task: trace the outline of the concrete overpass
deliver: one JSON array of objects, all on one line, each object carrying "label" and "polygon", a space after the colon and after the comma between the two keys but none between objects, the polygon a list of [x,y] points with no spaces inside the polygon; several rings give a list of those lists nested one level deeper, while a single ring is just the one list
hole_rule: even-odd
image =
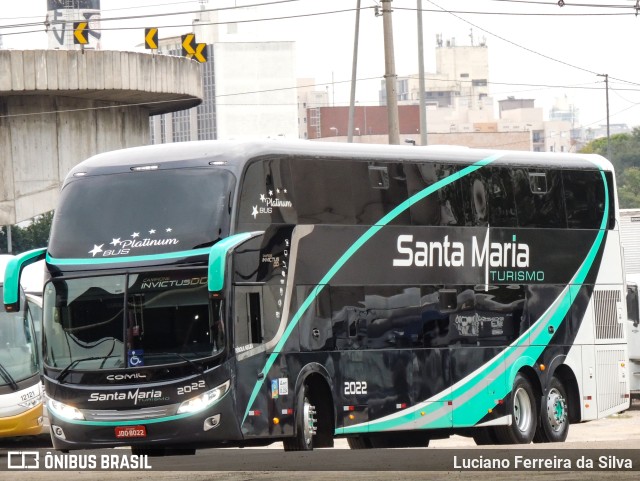
[{"label": "concrete overpass", "polygon": [[177,57],[128,52],[85,50],[56,50],[24,51],[0,50],[0,225],[12,225],[55,208],[61,182],[72,167],[89,156],[105,151],[149,144],[149,116],[191,108],[200,104],[203,95],[201,65],[195,61]]}]

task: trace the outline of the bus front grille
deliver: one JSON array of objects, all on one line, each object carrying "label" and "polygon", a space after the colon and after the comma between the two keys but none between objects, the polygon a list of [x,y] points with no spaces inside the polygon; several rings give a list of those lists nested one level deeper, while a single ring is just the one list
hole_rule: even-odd
[{"label": "bus front grille", "polygon": [[137,409],[119,410],[82,410],[86,420],[91,421],[120,421],[153,419],[175,415],[177,411],[178,405],[168,405]]}]

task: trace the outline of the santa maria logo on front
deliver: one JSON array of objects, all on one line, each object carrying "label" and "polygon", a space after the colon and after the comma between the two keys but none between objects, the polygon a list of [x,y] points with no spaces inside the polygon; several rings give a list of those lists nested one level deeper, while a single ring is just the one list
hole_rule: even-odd
[{"label": "santa maria logo on front", "polygon": [[172,235],[172,227],[167,227],[162,229],[151,228],[145,232],[141,231],[134,231],[127,237],[112,237],[111,242],[105,242],[101,244],[94,244],[92,249],[87,252],[93,257],[114,257],[132,254],[145,254],[145,251],[151,248],[159,246],[165,246],[178,245],[180,241]]}]

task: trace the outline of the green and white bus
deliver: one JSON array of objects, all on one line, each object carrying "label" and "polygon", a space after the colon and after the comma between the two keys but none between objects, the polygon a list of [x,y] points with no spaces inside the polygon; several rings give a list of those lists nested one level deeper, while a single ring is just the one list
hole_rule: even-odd
[{"label": "green and white bus", "polygon": [[477,150],[464,148],[363,145],[294,141],[233,142],[209,141],[134,148],[97,155],[72,168],[62,187],[48,247],[23,254],[14,272],[8,272],[4,301],[10,309],[19,309],[16,284],[20,267],[44,257],[48,274],[43,295],[43,369],[53,446],[62,450],[130,445],[135,453],[190,452],[203,447],[263,445],[281,440],[288,451],[332,446],[335,437],[346,437],[352,448],[427,446],[430,440],[458,433],[474,437],[479,445],[564,441],[570,424],[604,417],[629,407],[625,292],[613,169],[605,158],[589,155]]}]

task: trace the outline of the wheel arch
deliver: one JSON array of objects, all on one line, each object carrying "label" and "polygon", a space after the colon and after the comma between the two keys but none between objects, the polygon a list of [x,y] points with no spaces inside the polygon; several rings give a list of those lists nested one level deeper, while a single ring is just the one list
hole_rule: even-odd
[{"label": "wheel arch", "polygon": [[539,376],[535,369],[532,366],[526,365],[520,368],[517,373],[521,374],[523,376],[528,380],[532,387],[537,398],[540,398],[542,395],[542,384]]},{"label": "wheel arch", "polygon": [[[318,363],[313,362],[306,365],[301,369],[296,380],[295,387],[296,397],[306,384],[312,393],[312,400],[314,404],[322,403],[326,410],[322,409],[318,410],[318,429],[314,445],[317,447],[333,447],[333,435],[335,431],[336,421],[336,415],[333,389],[333,385],[330,374],[324,366]],[[294,414],[298,416],[299,412]]]},{"label": "wheel arch", "polygon": [[509,394],[511,394],[512,387],[516,377],[519,374],[523,375],[530,383],[536,396],[542,396],[542,385],[539,373],[534,369],[535,361],[532,357],[524,356],[515,361],[508,372],[507,386]]},{"label": "wheel arch", "polygon": [[566,364],[562,363],[557,366],[553,373],[554,376],[561,382],[565,389],[568,398],[569,408],[569,419],[570,423],[577,423],[581,421],[581,406],[579,386],[574,372],[572,368]]}]

